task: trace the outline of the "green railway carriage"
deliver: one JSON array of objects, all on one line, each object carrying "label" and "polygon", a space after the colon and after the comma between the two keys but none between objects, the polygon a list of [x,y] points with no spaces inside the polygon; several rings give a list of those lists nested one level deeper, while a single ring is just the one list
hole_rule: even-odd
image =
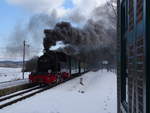
[{"label": "green railway carriage", "polygon": [[117,38],[118,43],[117,48],[118,46],[118,65],[117,80],[118,86],[117,90],[118,98],[118,113],[150,113],[150,98],[149,100],[150,94],[150,60],[149,62],[150,54],[150,5],[150,0],[118,0],[118,33],[118,40]]}]

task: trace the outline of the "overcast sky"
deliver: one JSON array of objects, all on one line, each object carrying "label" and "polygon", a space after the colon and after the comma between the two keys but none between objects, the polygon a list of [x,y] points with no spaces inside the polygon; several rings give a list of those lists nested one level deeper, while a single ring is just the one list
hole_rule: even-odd
[{"label": "overcast sky", "polygon": [[81,23],[83,23],[86,19],[90,18],[91,12],[97,7],[107,1],[105,0],[0,0],[0,42],[0,52],[2,52],[4,47],[6,46],[9,41],[11,37],[10,35],[13,31],[14,27],[15,29],[16,24],[21,23],[19,24],[26,23],[33,15],[38,14],[44,14],[51,15],[51,13],[55,11],[57,15],[57,19],[58,18],[61,20],[66,20],[72,16],[77,15],[79,15],[78,18],[70,20],[76,22],[76,24]]}]

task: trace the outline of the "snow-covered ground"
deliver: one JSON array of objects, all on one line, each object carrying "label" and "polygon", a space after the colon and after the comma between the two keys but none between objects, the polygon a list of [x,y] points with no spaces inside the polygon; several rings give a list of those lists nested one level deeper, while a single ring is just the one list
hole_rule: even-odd
[{"label": "snow-covered ground", "polygon": [[[1,82],[10,81],[22,79],[22,75],[21,68],[10,68],[0,67],[0,84]],[[29,73],[25,73],[25,78],[27,78]]]},{"label": "snow-covered ground", "polygon": [[17,103],[9,106],[0,110],[0,113],[117,113],[117,96],[116,89],[117,91],[116,84],[116,76],[114,73],[108,72],[105,70],[101,71],[95,72],[90,72],[82,76],[83,80],[83,85],[80,84],[81,77],[75,79],[67,82],[56,87],[36,95],[32,97]]},{"label": "snow-covered ground", "polygon": [[17,80],[13,81],[9,82],[11,81],[8,82],[0,83],[0,89],[11,88],[9,87],[17,86],[25,84],[28,84],[29,82],[29,81],[26,77],[26,79]]}]

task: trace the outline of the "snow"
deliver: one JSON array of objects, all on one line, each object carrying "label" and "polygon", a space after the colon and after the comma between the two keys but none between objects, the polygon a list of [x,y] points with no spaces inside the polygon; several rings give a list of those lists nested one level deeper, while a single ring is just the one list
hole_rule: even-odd
[{"label": "snow", "polygon": [[0,83],[0,89],[3,89],[15,86],[17,86],[29,83],[29,80],[27,79],[24,79],[20,80],[12,81],[4,83]]},{"label": "snow", "polygon": [[[18,80],[22,79],[22,75],[21,68],[10,68],[0,67],[0,83],[8,81],[11,81]],[[29,73],[25,73],[25,78],[27,78]]]},{"label": "snow", "polygon": [[[0,113],[117,113],[117,96],[116,89],[117,91],[116,84],[116,74],[111,72],[108,72],[105,70],[102,71],[100,70],[96,72],[90,72],[86,74],[85,74],[81,77],[76,78],[65,83],[60,85],[41,93],[37,94],[36,95],[32,97],[19,102],[15,104],[9,106],[0,110]],[[83,79],[83,85],[80,84],[80,81],[82,77]]]},{"label": "snow", "polygon": [[21,85],[29,83],[28,78],[29,73],[25,73],[25,79],[22,79],[22,75],[21,68],[12,68],[0,67],[0,89],[2,89],[14,86]]}]

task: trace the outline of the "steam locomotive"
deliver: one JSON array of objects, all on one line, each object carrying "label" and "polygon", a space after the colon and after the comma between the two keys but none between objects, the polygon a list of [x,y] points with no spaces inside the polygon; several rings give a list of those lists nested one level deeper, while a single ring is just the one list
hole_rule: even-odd
[{"label": "steam locomotive", "polygon": [[36,70],[35,72],[31,72],[30,76],[29,74],[29,79],[31,83],[48,84],[58,83],[59,82],[70,78],[73,74],[78,73],[80,74],[81,73],[85,71],[85,66],[84,68],[83,63],[79,62],[81,61],[71,56],[65,54],[65,53],[53,51],[49,51],[45,53],[43,54],[45,55],[40,56],[38,59]]}]

